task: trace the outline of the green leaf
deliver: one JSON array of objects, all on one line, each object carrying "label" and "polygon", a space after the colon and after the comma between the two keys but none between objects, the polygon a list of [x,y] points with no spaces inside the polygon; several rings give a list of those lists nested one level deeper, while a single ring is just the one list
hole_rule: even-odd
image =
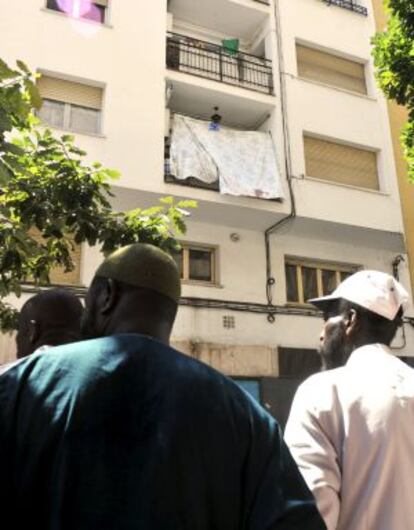
[{"label": "green leaf", "polygon": [[27,79],[24,82],[25,87],[29,94],[32,106],[37,110],[41,109],[42,103],[42,99],[39,92],[38,88],[31,80]]},{"label": "green leaf", "polygon": [[8,66],[1,58],[0,61],[0,83],[2,79],[9,79],[15,77],[16,77],[17,73],[18,72],[16,72],[10,68]]},{"label": "green leaf", "polygon": [[104,172],[107,177],[112,180],[116,180],[120,178],[120,172],[116,170],[110,169],[105,169]]},{"label": "green leaf", "polygon": [[11,175],[6,166],[0,161],[0,185],[3,186],[8,184],[11,177]]},{"label": "green leaf", "polygon": [[172,205],[174,202],[174,198],[171,196],[167,196],[159,199],[159,201],[163,204],[168,205]]},{"label": "green leaf", "polygon": [[30,75],[31,73],[27,66],[23,61],[19,60],[17,60],[16,63],[19,69],[26,73]]},{"label": "green leaf", "polygon": [[62,142],[67,143],[71,143],[75,141],[75,137],[72,135],[71,135],[65,134],[67,135],[62,135],[61,138]]}]

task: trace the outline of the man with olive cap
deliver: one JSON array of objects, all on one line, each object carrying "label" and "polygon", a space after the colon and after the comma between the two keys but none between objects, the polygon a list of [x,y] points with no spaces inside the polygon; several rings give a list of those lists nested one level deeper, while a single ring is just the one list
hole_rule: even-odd
[{"label": "man with olive cap", "polygon": [[414,371],[392,354],[389,347],[402,321],[403,311],[408,299],[408,294],[400,283],[387,274],[375,271],[360,271],[348,278],[330,295],[309,301],[323,312],[325,323],[320,339],[320,350],[325,368],[332,368],[312,376],[300,386],[294,400],[285,433],[285,439],[308,485],[314,494],[320,511],[329,530],[412,530],[414,526],[414,503],[412,499],[414,484]]},{"label": "man with olive cap", "polygon": [[183,355],[168,346],[180,294],[179,274],[173,259],[157,248],[136,243],[110,255],[98,269],[87,296],[83,330],[86,337],[95,339],[58,348],[23,361],[0,377],[0,495],[4,527],[16,530],[31,528],[50,530],[321,530],[326,527],[273,419],[231,381],[200,362]]}]

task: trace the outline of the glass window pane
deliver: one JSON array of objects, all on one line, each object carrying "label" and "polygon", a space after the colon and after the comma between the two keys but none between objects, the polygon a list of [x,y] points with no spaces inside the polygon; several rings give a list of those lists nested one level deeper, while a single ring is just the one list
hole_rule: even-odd
[{"label": "glass window pane", "polygon": [[212,268],[211,251],[207,250],[203,250],[189,249],[189,279],[210,282],[212,281]]},{"label": "glass window pane", "polygon": [[75,131],[87,133],[99,133],[99,123],[100,111],[96,109],[92,109],[75,105],[71,105],[70,118],[69,128]]},{"label": "glass window pane", "polygon": [[306,267],[302,266],[302,277],[303,287],[304,303],[309,299],[318,297],[317,278],[317,270],[314,268]]},{"label": "glass window pane", "polygon": [[63,11],[63,9],[59,4],[57,0],[47,0],[46,6],[48,9],[52,9],[58,11]]},{"label": "glass window pane", "polygon": [[46,124],[56,127],[63,127],[64,123],[64,103],[52,100],[44,99],[43,104],[41,108],[38,113],[39,118]]},{"label": "glass window pane", "polygon": [[293,265],[286,264],[285,267],[286,282],[287,294],[287,302],[298,302],[299,300],[298,292],[297,277],[297,266]]},{"label": "glass window pane", "polygon": [[332,293],[335,289],[337,286],[336,275],[336,271],[330,270],[322,270],[322,277],[323,295],[328,295]]},{"label": "glass window pane", "polygon": [[179,252],[174,254],[173,257],[177,265],[178,269],[180,273],[180,278],[183,279],[183,250],[182,248]]},{"label": "glass window pane", "polygon": [[105,22],[105,7],[100,5],[97,5],[92,3],[89,10],[81,15],[81,18],[91,20],[96,22],[103,23]]}]

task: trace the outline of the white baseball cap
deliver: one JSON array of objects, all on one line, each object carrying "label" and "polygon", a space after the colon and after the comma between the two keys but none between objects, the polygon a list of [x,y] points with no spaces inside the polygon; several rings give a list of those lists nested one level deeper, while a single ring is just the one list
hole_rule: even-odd
[{"label": "white baseball cap", "polygon": [[332,294],[322,297],[308,300],[310,303],[321,309],[329,303],[339,299],[343,299],[356,304],[390,320],[394,320],[400,308],[405,309],[409,299],[409,295],[403,286],[394,278],[390,275],[382,272],[369,270],[363,270],[355,273],[343,281]]}]

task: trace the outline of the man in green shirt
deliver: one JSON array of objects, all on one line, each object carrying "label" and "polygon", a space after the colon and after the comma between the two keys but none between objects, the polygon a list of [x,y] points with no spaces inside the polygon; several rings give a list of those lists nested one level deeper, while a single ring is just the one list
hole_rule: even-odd
[{"label": "man in green shirt", "polygon": [[35,354],[0,376],[0,499],[4,528],[56,530],[316,530],[325,528],[310,494],[283,441],[276,422],[258,405],[230,380],[207,366],[172,349],[168,344],[180,297],[180,281],[175,262],[158,248],[137,243],[115,252],[99,266],[87,296],[83,327],[85,335],[94,339],[57,348],[39,355]]}]

